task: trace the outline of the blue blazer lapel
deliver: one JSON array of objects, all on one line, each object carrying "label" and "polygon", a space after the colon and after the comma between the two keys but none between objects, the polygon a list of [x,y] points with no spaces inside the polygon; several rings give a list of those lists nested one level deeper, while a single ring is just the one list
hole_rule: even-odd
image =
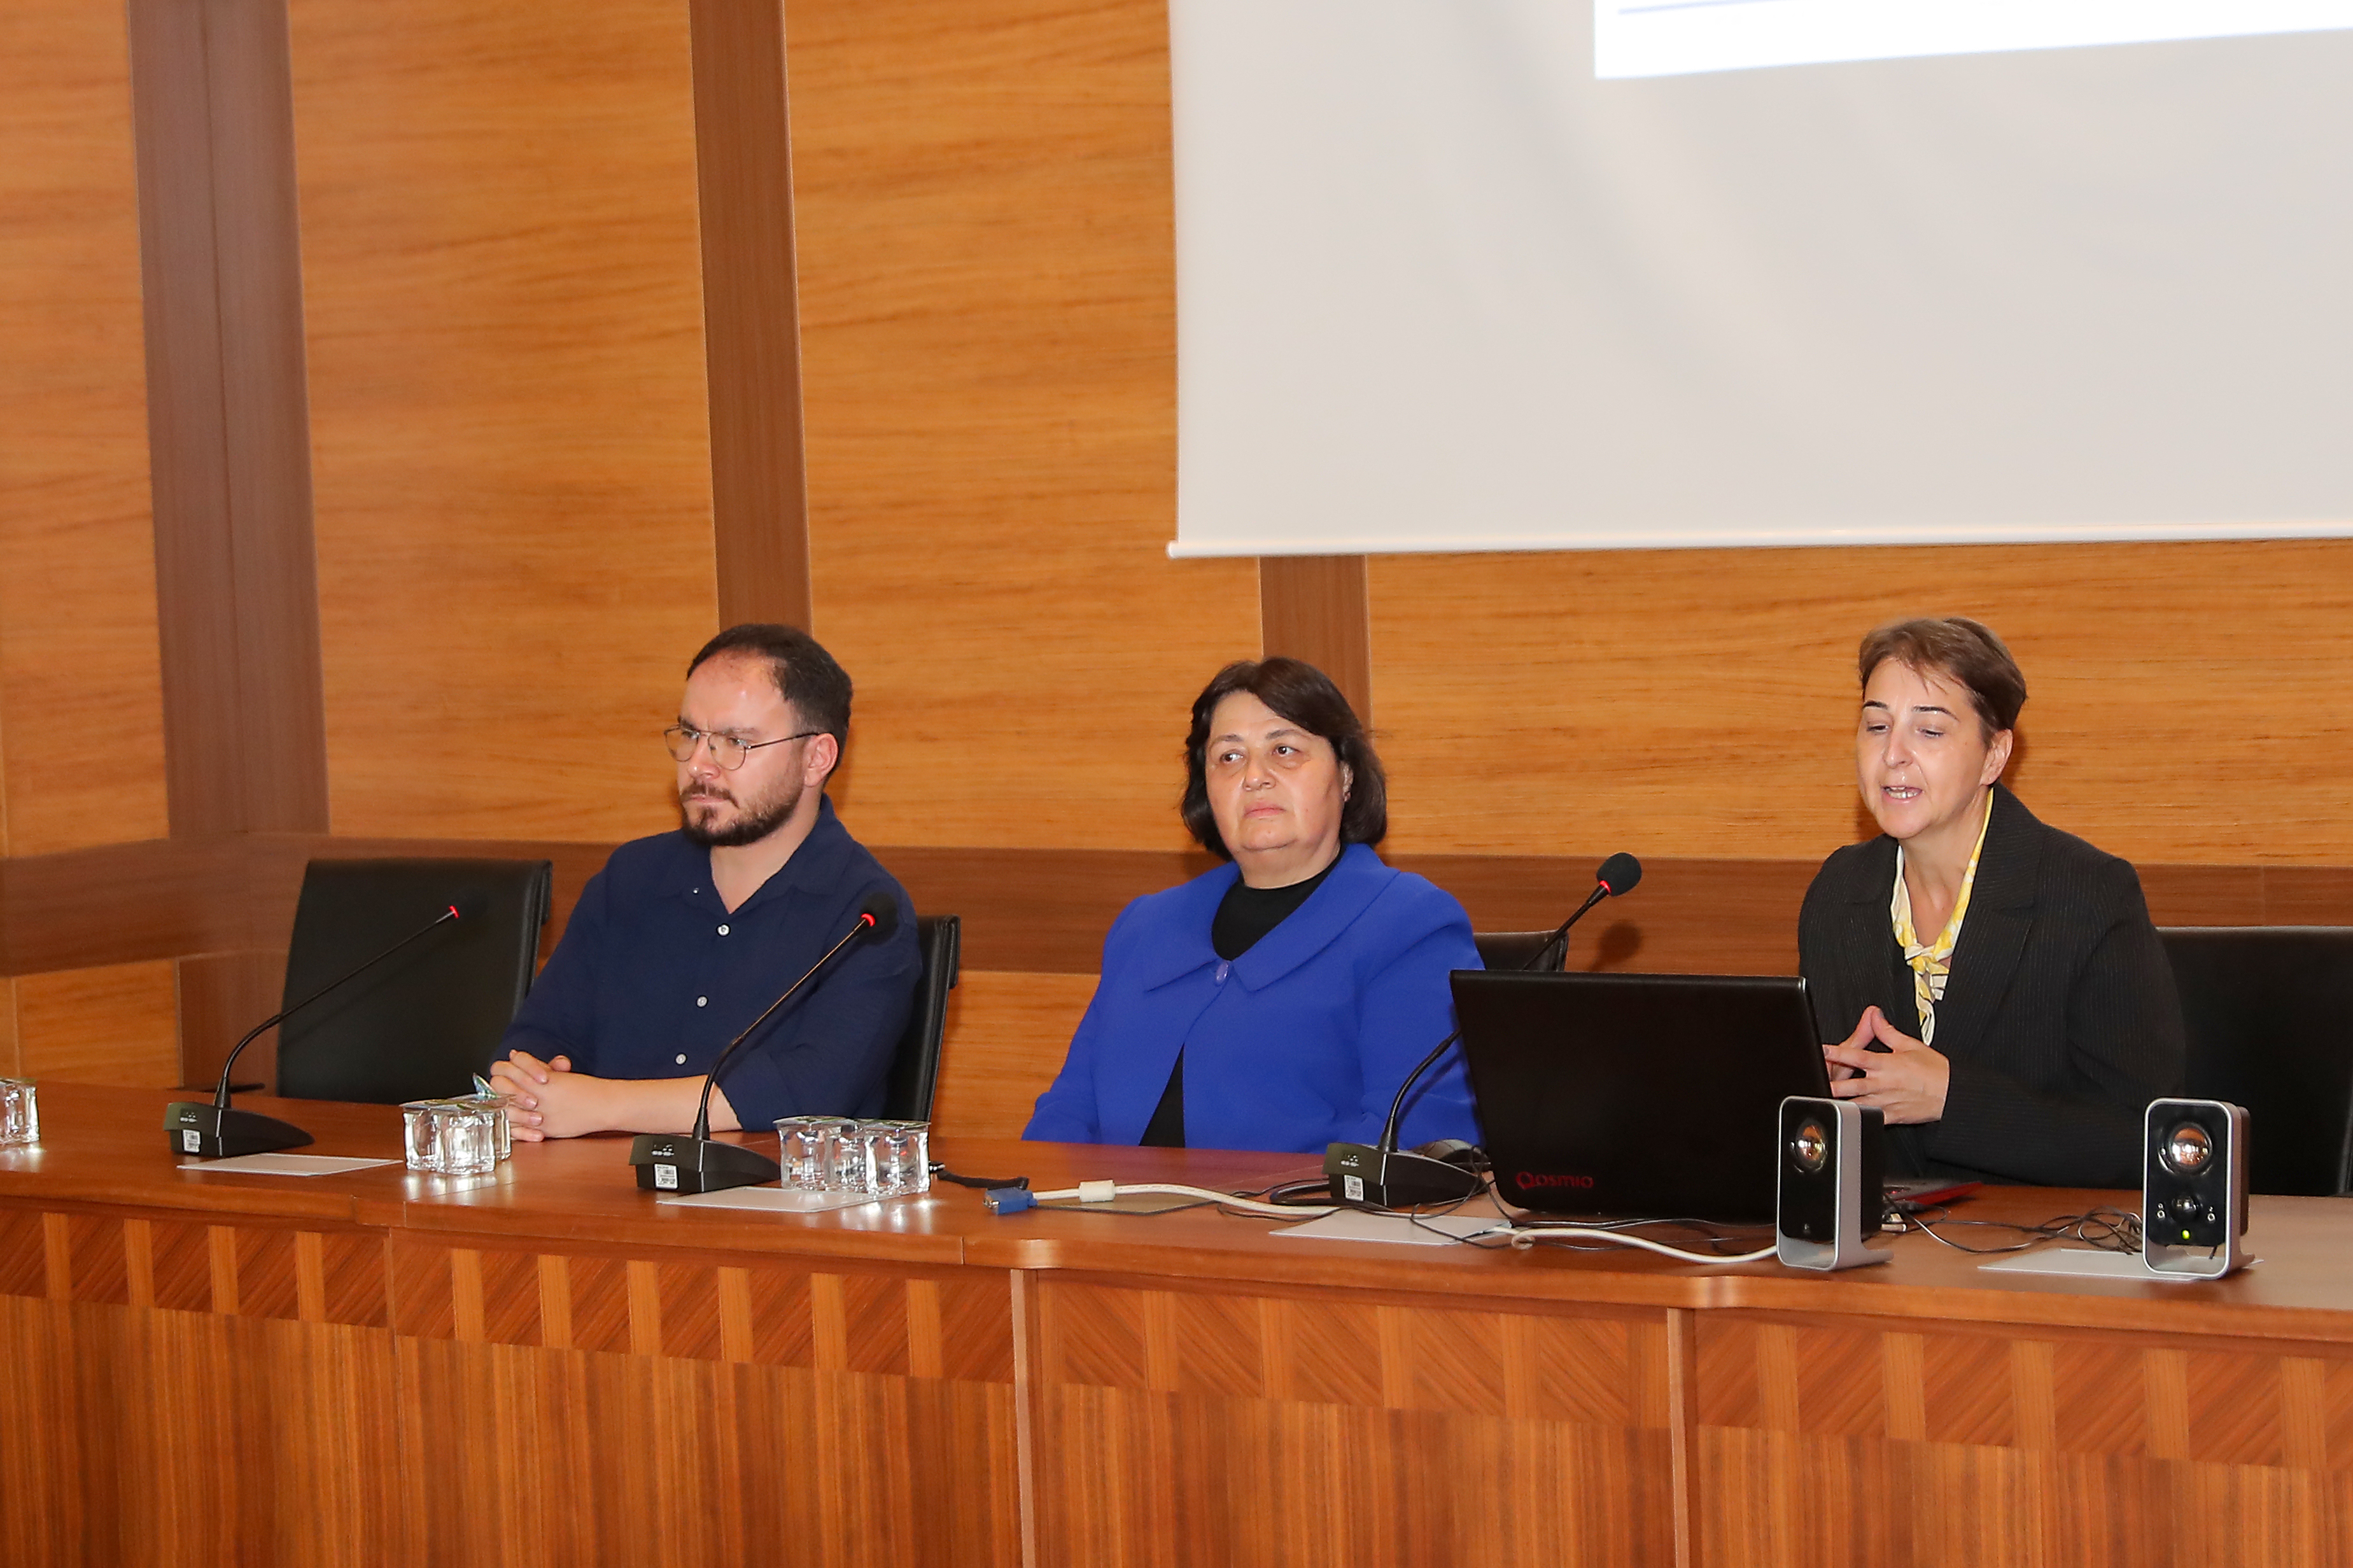
[{"label": "blue blazer lapel", "polygon": [[1237,868],[1228,863],[1173,890],[1172,903],[1160,924],[1165,934],[1149,953],[1138,960],[1137,981],[1146,991],[1164,986],[1219,962],[1211,942],[1211,928],[1219,904],[1240,877]]},{"label": "blue blazer lapel", "polygon": [[1365,845],[1346,846],[1330,877],[1292,914],[1234,963],[1234,974],[1253,993],[1272,984],[1315,957],[1345,931],[1398,875]]}]

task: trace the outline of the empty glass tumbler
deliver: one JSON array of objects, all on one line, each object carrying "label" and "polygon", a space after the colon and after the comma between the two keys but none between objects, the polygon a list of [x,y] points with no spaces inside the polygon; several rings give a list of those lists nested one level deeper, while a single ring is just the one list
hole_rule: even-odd
[{"label": "empty glass tumbler", "polygon": [[928,1122],[907,1121],[881,1121],[863,1124],[872,1192],[878,1196],[915,1195],[928,1192],[931,1184],[928,1152]]},{"label": "empty glass tumbler", "polygon": [[831,1140],[842,1126],[841,1118],[802,1115],[779,1119],[775,1124],[780,1139],[781,1185],[788,1189],[808,1192],[826,1192],[831,1173]]},{"label": "empty glass tumbler", "polygon": [[31,1080],[16,1079],[0,1079],[0,1145],[31,1145],[40,1141],[36,1085]]},{"label": "empty glass tumbler", "polygon": [[445,1101],[433,1110],[440,1120],[438,1171],[444,1175],[475,1175],[493,1172],[498,1162],[500,1135],[505,1124],[504,1106],[470,1098]]},{"label": "empty glass tumbler", "polygon": [[411,1171],[438,1172],[439,1168],[440,1123],[436,1112],[446,1102],[431,1100],[403,1103],[406,1165]]},{"label": "empty glass tumbler", "polygon": [[508,1114],[512,1097],[493,1090],[478,1092],[459,1099],[455,1102],[492,1117],[491,1129],[496,1162],[503,1163],[512,1157],[512,1126]]}]

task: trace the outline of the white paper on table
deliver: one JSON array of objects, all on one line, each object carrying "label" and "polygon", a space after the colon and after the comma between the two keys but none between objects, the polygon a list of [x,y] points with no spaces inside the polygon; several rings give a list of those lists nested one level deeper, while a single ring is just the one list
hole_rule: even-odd
[{"label": "white paper on table", "polygon": [[748,1185],[711,1192],[664,1197],[657,1201],[663,1205],[789,1213],[820,1213],[882,1201],[869,1194],[848,1193],[813,1192],[771,1186]]},{"label": "white paper on table", "polygon": [[398,1163],[390,1159],[341,1157],[276,1152],[265,1152],[210,1161],[182,1161],[179,1169],[313,1177]]},{"label": "white paper on table", "polygon": [[[1980,1264],[1980,1270],[2170,1282],[2195,1281],[2213,1277],[2147,1270],[2139,1254],[2070,1248],[2056,1248],[2029,1252]],[[2251,1259],[2246,1267],[2252,1267],[2261,1259]]]},{"label": "white paper on table", "polygon": [[1432,1246],[1450,1245],[1478,1235],[1508,1228],[1511,1222],[1495,1215],[1440,1215],[1418,1218],[1397,1215],[1372,1214],[1356,1210],[1338,1210],[1323,1217],[1274,1230],[1272,1236],[1314,1239]]}]

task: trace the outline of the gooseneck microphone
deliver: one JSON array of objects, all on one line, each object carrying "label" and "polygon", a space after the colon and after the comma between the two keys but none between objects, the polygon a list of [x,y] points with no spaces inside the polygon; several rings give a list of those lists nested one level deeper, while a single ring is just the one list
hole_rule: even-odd
[{"label": "gooseneck microphone", "polygon": [[485,903],[478,895],[447,906],[432,921],[249,1030],[233,1047],[225,1062],[211,1102],[177,1101],[168,1105],[164,1124],[174,1152],[207,1160],[305,1146],[313,1141],[308,1132],[279,1119],[232,1109],[232,1069],[241,1052],[262,1034],[443,926],[479,917]]},{"label": "gooseneck microphone", "polygon": [[879,888],[864,898],[850,930],[722,1049],[706,1076],[691,1134],[644,1134],[634,1139],[630,1156],[640,1189],[689,1194],[779,1181],[781,1171],[776,1162],[744,1145],[713,1141],[710,1136],[709,1103],[720,1076],[736,1052],[840,952],[861,938],[881,941],[894,933],[899,920],[896,900]]},{"label": "gooseneck microphone", "polygon": [[[1476,1194],[1481,1183],[1473,1173],[1445,1161],[1398,1151],[1397,1146],[1403,1112],[1411,1089],[1460,1038],[1460,1028],[1451,1032],[1407,1075],[1393,1100],[1377,1145],[1372,1146],[1336,1142],[1328,1145],[1324,1169],[1334,1200],[1394,1208],[1457,1201]],[[1597,870],[1595,887],[1525,968],[1531,971],[1556,971],[1562,966],[1568,931],[1600,901],[1633,889],[1643,874],[1638,858],[1620,851],[1607,858]]]},{"label": "gooseneck microphone", "polygon": [[1630,853],[1618,852],[1607,858],[1597,870],[1594,888],[1567,919],[1556,928],[1548,941],[1525,967],[1535,972],[1556,972],[1564,967],[1568,931],[1588,911],[1606,898],[1620,896],[1633,889],[1641,879],[1642,868],[1640,860]]}]

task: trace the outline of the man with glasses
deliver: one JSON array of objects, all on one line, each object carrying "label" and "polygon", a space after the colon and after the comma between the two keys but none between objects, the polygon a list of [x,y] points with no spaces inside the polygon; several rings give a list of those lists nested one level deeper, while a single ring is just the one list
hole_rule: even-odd
[{"label": "man with glasses", "polygon": [[662,736],[675,766],[681,829],[621,846],[586,888],[557,948],[508,1031],[492,1079],[515,1099],[511,1117],[517,1136],[531,1141],[604,1131],[669,1131],[691,1125],[703,1076],[727,1043],[849,930],[867,894],[887,889],[901,909],[890,938],[850,944],[731,1060],[711,1103],[712,1129],[765,1128],[785,1114],[878,1115],[893,1052],[908,1017],[921,966],[912,907],[896,881],[840,825],[824,791],[847,740],[851,679],[812,637],[789,626],[744,624],[719,634],[693,658],[677,721]]}]

